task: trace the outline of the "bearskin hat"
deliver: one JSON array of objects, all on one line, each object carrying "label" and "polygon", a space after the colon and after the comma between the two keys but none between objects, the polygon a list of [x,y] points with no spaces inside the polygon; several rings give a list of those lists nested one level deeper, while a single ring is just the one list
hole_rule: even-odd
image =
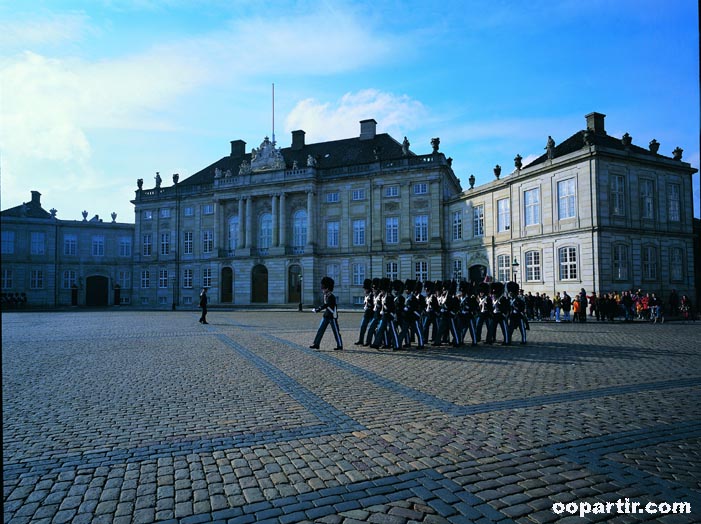
[{"label": "bearskin hat", "polygon": [[376,277],[372,279],[372,287],[378,289],[380,288],[380,283],[381,283],[380,279]]},{"label": "bearskin hat", "polygon": [[416,282],[415,281],[411,279],[407,279],[404,284],[404,288],[407,293],[413,292],[415,288],[416,284]]},{"label": "bearskin hat", "polygon": [[326,276],[321,279],[321,286],[324,288],[330,290],[328,291],[333,291],[335,282],[334,281],[331,277]]},{"label": "bearskin hat", "polygon": [[391,286],[391,281],[389,278],[385,277],[381,279],[380,285],[380,289],[383,291],[389,291]]},{"label": "bearskin hat", "polygon": [[506,283],[506,289],[509,294],[518,294],[519,290],[519,286],[517,282],[510,281]]},{"label": "bearskin hat", "polygon": [[485,282],[480,282],[477,287],[478,293],[487,294],[489,293],[490,289],[489,290],[489,285]]},{"label": "bearskin hat", "polygon": [[434,283],[430,281],[426,281],[424,284],[424,290],[429,294],[433,292],[434,288]]},{"label": "bearskin hat", "polygon": [[416,281],[416,283],[413,290],[414,290],[415,293],[421,293],[421,292],[423,289],[423,283],[420,281]]},{"label": "bearskin hat", "polygon": [[444,289],[448,288],[448,293],[451,295],[455,295],[457,291],[457,281],[453,280],[449,282],[444,282]]},{"label": "bearskin hat", "polygon": [[501,282],[492,282],[490,286],[491,293],[497,297],[500,297],[504,292],[504,284]]},{"label": "bearskin hat", "polygon": [[461,280],[459,284],[459,288],[460,292],[464,295],[468,295],[471,291],[471,287],[470,283],[465,280]]},{"label": "bearskin hat", "polygon": [[371,280],[366,278],[363,283],[363,289],[370,290],[372,287],[372,282]]},{"label": "bearskin hat", "polygon": [[440,292],[443,288],[443,282],[441,281],[436,281],[433,290],[435,292]]}]

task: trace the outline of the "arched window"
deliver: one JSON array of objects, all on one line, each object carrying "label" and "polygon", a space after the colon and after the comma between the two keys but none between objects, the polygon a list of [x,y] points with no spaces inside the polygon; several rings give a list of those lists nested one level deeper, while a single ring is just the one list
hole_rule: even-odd
[{"label": "arched window", "polygon": [[228,248],[230,252],[237,249],[239,240],[238,236],[239,224],[239,220],[237,216],[234,216],[229,219],[228,226]]},{"label": "arched window", "polygon": [[260,217],[259,224],[259,228],[258,249],[267,249],[271,246],[272,242],[272,217],[270,213],[263,213]]},{"label": "arched window", "polygon": [[297,210],[293,216],[293,248],[303,248],[307,242],[307,214],[306,210]]}]

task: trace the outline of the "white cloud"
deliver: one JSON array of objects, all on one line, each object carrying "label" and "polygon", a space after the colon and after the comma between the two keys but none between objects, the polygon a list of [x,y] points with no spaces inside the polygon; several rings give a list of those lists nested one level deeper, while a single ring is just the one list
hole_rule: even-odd
[{"label": "white cloud", "polygon": [[89,24],[89,18],[83,13],[78,12],[66,13],[32,13],[12,19],[0,20],[0,45],[6,52],[10,49],[26,49],[49,45],[57,45],[80,40],[86,35],[95,33],[95,29]]},{"label": "white cloud", "polygon": [[368,89],[353,93],[348,93],[335,103],[321,102],[314,99],[301,100],[290,112],[285,121],[285,127],[287,131],[303,129],[313,142],[348,138],[359,134],[359,121],[374,118],[378,123],[378,132],[386,132],[395,137],[401,136],[411,129],[417,128],[423,120],[426,110],[422,104],[406,95],[396,95],[373,89]]}]

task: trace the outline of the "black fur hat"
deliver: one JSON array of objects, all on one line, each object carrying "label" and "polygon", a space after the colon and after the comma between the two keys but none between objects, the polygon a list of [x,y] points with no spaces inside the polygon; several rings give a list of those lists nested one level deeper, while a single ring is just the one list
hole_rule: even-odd
[{"label": "black fur hat", "polygon": [[383,291],[389,291],[391,286],[391,281],[389,278],[385,277],[381,279],[380,285],[380,289]]},{"label": "black fur hat", "polygon": [[321,286],[324,288],[330,290],[328,291],[333,291],[335,283],[333,279],[330,277],[326,276],[321,279]]},{"label": "black fur hat", "polygon": [[490,288],[491,286],[491,291],[496,297],[500,297],[504,292],[504,284],[501,282],[492,282]]},{"label": "black fur hat", "polygon": [[366,290],[370,290],[372,287],[372,282],[371,280],[366,278],[363,283],[363,288]]},{"label": "black fur hat", "polygon": [[506,283],[506,288],[508,293],[511,294],[518,294],[519,290],[519,286],[517,282],[510,281]]},{"label": "black fur hat", "polygon": [[463,295],[470,294],[471,288],[470,290],[471,286],[466,280],[461,280],[459,287],[460,291]]},{"label": "black fur hat", "polygon": [[443,288],[443,282],[441,281],[436,281],[433,290],[435,292],[440,292]]},{"label": "black fur hat", "polygon": [[402,293],[404,289],[404,282],[401,282],[403,281],[397,279],[392,282],[392,286],[395,292],[398,293]]},{"label": "black fur hat", "polygon": [[414,289],[416,285],[415,281],[411,279],[407,279],[404,283],[404,288],[407,293],[412,292],[413,292]]},{"label": "black fur hat", "polygon": [[444,289],[448,288],[448,293],[451,295],[455,295],[457,291],[457,281],[453,280],[449,282],[448,281],[444,282]]},{"label": "black fur hat", "polygon": [[421,292],[423,289],[423,283],[420,281],[416,281],[416,283],[413,289],[415,293],[421,293]]},{"label": "black fur hat", "polygon": [[379,278],[373,278],[372,281],[372,287],[378,289],[380,288],[380,283],[381,283]]},{"label": "black fur hat", "polygon": [[429,294],[433,292],[434,288],[434,283],[430,281],[426,281],[425,283],[424,281],[424,290]]},{"label": "black fur hat", "polygon": [[480,282],[477,287],[478,293],[488,294],[490,290],[489,285],[485,282]]}]

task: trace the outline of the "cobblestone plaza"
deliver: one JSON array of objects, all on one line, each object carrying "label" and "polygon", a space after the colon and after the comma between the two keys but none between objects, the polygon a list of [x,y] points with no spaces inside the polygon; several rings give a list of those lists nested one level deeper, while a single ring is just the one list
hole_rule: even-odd
[{"label": "cobblestone plaza", "polygon": [[[701,323],[600,323],[570,324],[532,323],[528,345],[443,348],[391,352],[353,346],[361,314],[342,311],[340,321],[346,350],[332,352],[333,336],[327,331],[320,351],[309,350],[320,316],[286,311],[210,311],[208,326],[197,323],[198,312],[83,311],[2,313],[3,446],[4,523],[299,522],[346,523],[539,522],[700,522],[701,514]],[[573,505],[627,501],[642,504],[689,503],[692,514],[620,514],[615,511],[571,515]]]}]

